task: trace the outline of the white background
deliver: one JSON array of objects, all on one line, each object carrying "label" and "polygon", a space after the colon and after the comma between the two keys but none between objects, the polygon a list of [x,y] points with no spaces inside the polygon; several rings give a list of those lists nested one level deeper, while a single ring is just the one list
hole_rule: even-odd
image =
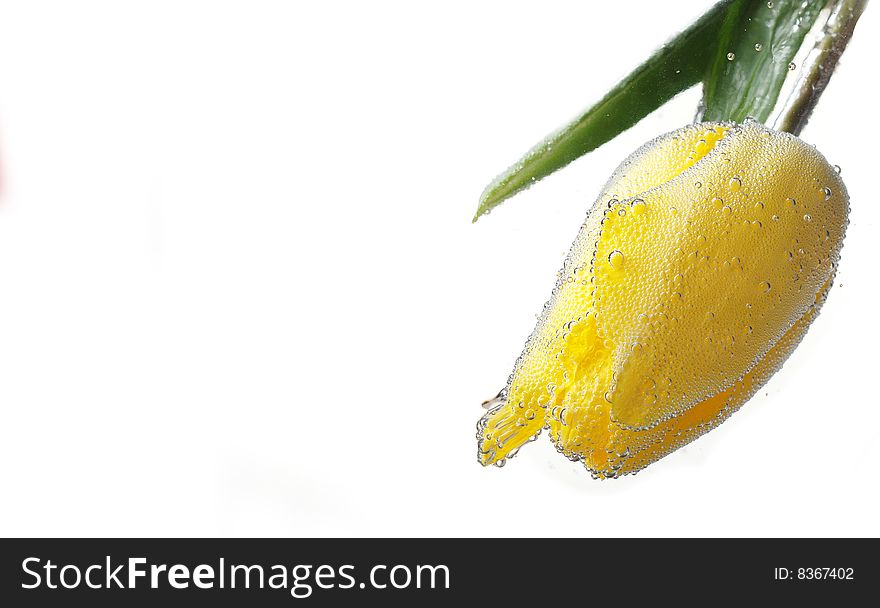
[{"label": "white background", "polygon": [[590,103],[711,2],[446,2],[1,2],[0,18],[0,535],[468,535],[649,536],[880,535],[877,280],[876,58],[880,55],[876,8],[869,8],[804,137],[843,169],[853,208],[839,275],[823,313],[782,371],[727,424],[634,477],[602,482],[556,454],[544,436],[502,470],[477,466],[474,432],[482,401],[502,387],[594,196],[618,162],[644,141],[692,121],[700,91],[687,92],[625,134],[472,225],[470,220],[483,185],[539,139]]}]

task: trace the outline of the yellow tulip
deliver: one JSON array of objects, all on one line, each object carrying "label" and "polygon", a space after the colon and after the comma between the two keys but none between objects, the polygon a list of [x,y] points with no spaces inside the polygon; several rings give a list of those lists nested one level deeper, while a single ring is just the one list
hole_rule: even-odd
[{"label": "yellow tulip", "polygon": [[546,428],[556,449],[571,460],[581,460],[596,478],[611,478],[635,472],[716,427],[748,400],[786,360],[815,318],[833,282],[847,222],[848,195],[837,171],[813,148],[791,134],[773,131],[752,120],[743,124],[707,123],[690,125],[648,142],[620,165],[593,206],[570,251],[550,299],[495,406],[478,422],[478,459],[483,465],[502,464]]}]

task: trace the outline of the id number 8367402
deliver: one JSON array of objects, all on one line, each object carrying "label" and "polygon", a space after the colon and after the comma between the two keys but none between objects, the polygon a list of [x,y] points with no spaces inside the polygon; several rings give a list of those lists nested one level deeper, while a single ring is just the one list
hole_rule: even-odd
[{"label": "id number 8367402", "polygon": [[854,580],[854,568],[850,567],[803,567],[792,569],[782,567],[774,568],[774,580]]}]

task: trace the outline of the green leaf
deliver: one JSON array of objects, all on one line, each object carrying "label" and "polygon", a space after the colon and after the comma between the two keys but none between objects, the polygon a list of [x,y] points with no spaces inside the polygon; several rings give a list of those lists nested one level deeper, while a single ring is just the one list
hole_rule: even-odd
[{"label": "green leaf", "polygon": [[474,221],[513,195],[527,188],[539,180],[605,143],[630,127],[678,93],[701,81],[715,61],[718,32],[724,22],[728,7],[744,4],[744,0],[724,0],[713,7],[689,28],[664,45],[639,67],[627,76],[599,102],[570,123],[548,137],[495,179],[482,193]]},{"label": "green leaf", "polygon": [[728,121],[741,122],[748,116],[762,122],[769,116],[775,105],[791,62],[827,0],[748,0],[734,4],[726,14],[718,34],[718,44],[712,65],[705,78],[702,119],[708,121]]},{"label": "green leaf", "polygon": [[[677,36],[626,77],[600,101],[573,121],[548,137],[495,179],[482,193],[474,221],[510,197],[610,140],[633,125],[681,91],[700,81],[704,84],[701,120],[743,122],[748,116],[764,123],[773,111],[792,61],[828,0],[724,0],[714,6],[689,28]],[[850,9],[853,25],[864,6],[864,1],[852,3],[860,6],[859,10]]]}]

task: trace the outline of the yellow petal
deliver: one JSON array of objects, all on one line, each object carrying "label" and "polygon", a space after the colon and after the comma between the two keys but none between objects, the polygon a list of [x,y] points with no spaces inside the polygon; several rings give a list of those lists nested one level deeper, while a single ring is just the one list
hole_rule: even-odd
[{"label": "yellow petal", "polygon": [[619,167],[589,214],[571,250],[551,298],[513,371],[501,405],[488,413],[478,425],[479,459],[484,464],[501,463],[545,427],[558,449],[571,459],[582,460],[596,476],[609,477],[636,471],[719,424],[753,394],[787,358],[815,316],[831,284],[843,238],[848,208],[847,193],[837,173],[816,150],[797,138],[750,122],[743,124],[700,124],[687,126],[643,146]]}]

